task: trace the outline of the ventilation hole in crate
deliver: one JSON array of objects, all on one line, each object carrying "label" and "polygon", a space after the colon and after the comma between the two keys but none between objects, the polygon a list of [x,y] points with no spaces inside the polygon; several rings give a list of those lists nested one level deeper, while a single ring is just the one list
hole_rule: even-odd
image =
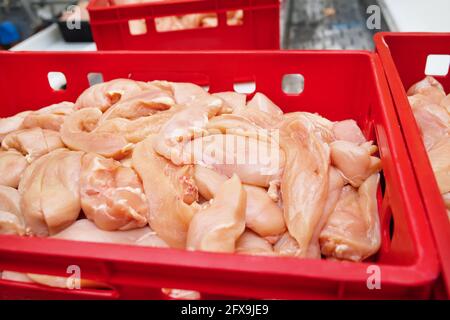
[{"label": "ventilation hole in crate", "polygon": [[383,174],[381,173],[380,175],[380,179],[379,186],[380,184],[381,194],[384,199],[386,185],[385,178]]},{"label": "ventilation hole in crate", "polygon": [[174,289],[166,288],[162,288],[161,291],[163,294],[165,298],[172,300],[199,300],[201,299],[201,295],[199,292],[190,290]]},{"label": "ventilation hole in crate", "polygon": [[93,73],[89,73],[87,77],[88,77],[88,81],[90,86],[91,86],[102,83],[104,82],[103,75],[102,73],[95,73],[91,72]]},{"label": "ventilation hole in crate", "polygon": [[92,292],[96,292],[106,298],[110,296],[114,296],[116,293],[114,288],[108,284],[87,279],[80,279],[78,274],[75,278],[74,268],[70,266],[66,269],[67,274],[72,274],[72,276],[53,276],[41,274],[39,273],[11,271],[4,270],[2,274],[2,280],[28,283],[32,286],[38,287],[42,284],[52,284],[57,285],[62,289],[66,289],[71,290],[75,289],[80,290],[84,290],[83,281],[95,283],[95,287],[88,289]]},{"label": "ventilation hole in crate", "polygon": [[282,83],[282,89],[285,94],[294,95],[298,95],[303,92],[304,88],[304,79],[303,75],[299,74],[286,74],[283,76]]},{"label": "ventilation hole in crate", "polygon": [[389,225],[389,239],[392,240],[394,234],[395,226],[394,218],[392,214],[391,215]]},{"label": "ventilation hole in crate", "polygon": [[135,20],[130,20],[128,21],[129,31],[131,35],[142,35],[147,33],[147,25],[145,19],[137,19]]},{"label": "ventilation hole in crate", "polygon": [[381,251],[386,252],[390,251],[392,239],[394,235],[395,226],[394,225],[394,219],[390,205],[384,209],[384,212],[381,212],[380,220],[381,226]]},{"label": "ventilation hole in crate", "polygon": [[239,82],[235,82],[233,86],[235,92],[245,94],[250,94],[256,91],[256,85],[255,81],[247,81],[241,82],[243,81]]},{"label": "ventilation hole in crate", "polygon": [[242,10],[234,10],[232,11],[227,11],[226,16],[227,14],[227,25],[230,26],[238,26],[243,25],[244,19],[244,11]]},{"label": "ventilation hole in crate", "polygon": [[204,28],[214,28],[218,26],[218,18],[217,13],[211,12],[209,13],[196,13],[178,16],[167,16],[155,18],[155,27],[157,32],[165,32]]},{"label": "ventilation hole in crate", "polygon": [[431,54],[433,55],[428,55],[426,63],[425,72],[426,75],[435,76],[445,76],[448,74],[450,65],[450,55],[441,55]]},{"label": "ventilation hole in crate", "polygon": [[51,88],[56,91],[61,90],[65,90],[67,86],[67,80],[65,75],[61,72],[49,72],[47,78],[48,76],[48,81]]}]

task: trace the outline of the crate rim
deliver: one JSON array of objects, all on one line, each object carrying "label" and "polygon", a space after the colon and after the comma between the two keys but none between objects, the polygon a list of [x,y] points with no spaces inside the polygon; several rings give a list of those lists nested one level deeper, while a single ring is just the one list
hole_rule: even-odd
[{"label": "crate rim", "polygon": [[[223,0],[162,0],[153,2],[145,3],[136,3],[115,5],[105,6],[99,6],[98,3],[101,0],[91,0],[86,8],[90,11],[95,12],[101,12],[113,9],[134,8],[145,6],[148,7],[163,7],[168,5],[189,3],[196,2],[194,3],[209,2],[212,4],[222,1]],[[257,0],[247,0],[245,1],[252,4],[252,8],[256,9],[263,8],[277,8],[280,6],[275,4],[269,5],[259,5]],[[230,3],[226,6],[231,8],[235,7],[240,9],[242,7],[235,4]],[[280,3],[283,0],[276,0],[272,1]],[[217,11],[221,11],[217,7]],[[196,12],[195,10],[192,12]]]}]

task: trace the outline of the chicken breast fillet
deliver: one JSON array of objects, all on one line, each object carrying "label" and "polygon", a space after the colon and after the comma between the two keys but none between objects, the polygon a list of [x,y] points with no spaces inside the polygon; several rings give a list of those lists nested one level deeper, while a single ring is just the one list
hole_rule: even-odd
[{"label": "chicken breast fillet", "polygon": [[22,154],[15,150],[12,149],[7,151],[0,151],[0,185],[12,187],[17,188],[20,180],[24,171],[29,164],[25,157]]},{"label": "chicken breast fillet", "polygon": [[321,232],[326,224],[330,216],[334,210],[336,206],[344,186],[345,181],[341,174],[337,169],[330,165],[329,173],[327,198],[325,204],[324,211],[313,233],[310,246],[309,246],[307,255],[308,257],[320,259],[321,257],[321,251],[319,243],[319,239]]},{"label": "chicken breast fillet", "polygon": [[164,111],[159,112],[150,116],[141,117],[134,120],[132,120],[121,118],[114,118],[101,122],[95,130],[96,133],[116,135],[119,135],[123,137],[130,143],[137,143],[143,140],[149,135],[158,133],[162,127],[174,114],[182,109],[180,105]]},{"label": "chicken breast fillet", "polygon": [[144,82],[136,81],[128,79],[116,79],[110,81],[97,84],[94,85],[85,90],[78,98],[75,104],[75,109],[90,108],[96,108],[103,112],[123,98],[139,93],[147,89],[147,84]]},{"label": "chicken breast fillet", "polygon": [[92,222],[87,219],[80,219],[64,230],[51,237],[57,239],[102,243],[110,243],[145,246],[156,247],[168,247],[168,245],[152,230],[148,227],[138,228],[132,230],[120,231],[108,231],[100,229]]},{"label": "chicken breast fillet", "polygon": [[219,98],[223,100],[223,105],[222,109],[220,113],[223,114],[227,114],[231,113],[236,109],[245,107],[246,103],[246,95],[232,91],[228,91],[230,92],[223,92],[213,93],[212,95]]},{"label": "chicken breast fillet", "polygon": [[[269,196],[267,192],[264,188],[248,185],[243,185],[245,192],[246,190],[247,198],[245,212],[246,227],[252,230],[262,237],[277,236],[285,232],[286,228],[282,210]],[[220,187],[228,178],[210,169],[196,165],[194,178],[200,194],[207,200],[214,198],[219,191]]]},{"label": "chicken breast fillet", "polygon": [[25,227],[22,221],[14,214],[6,211],[0,210],[0,235],[24,235],[26,232]]},{"label": "chicken breast fillet", "polygon": [[312,132],[315,126],[305,117],[299,117],[293,120],[286,121],[281,128],[280,139],[280,144],[286,155],[286,162],[281,182],[281,191],[285,221],[290,234],[297,240],[299,247],[296,255],[300,257],[309,257],[311,246],[316,246],[314,235],[321,227],[320,222],[323,215],[328,194],[329,174],[329,148]]},{"label": "chicken breast fillet", "polygon": [[97,132],[95,129],[103,113],[99,109],[93,108],[83,108],[66,117],[60,131],[63,142],[71,149],[87,152],[92,152],[107,157],[112,157],[118,159],[125,157],[132,150],[132,145],[120,133],[114,132]]},{"label": "chicken breast fillet", "polygon": [[333,123],[333,133],[335,137],[335,140],[341,140],[353,143],[359,145],[367,141],[363,134],[361,130],[355,121],[351,119],[347,120],[340,121]]},{"label": "chicken breast fillet", "polygon": [[256,139],[273,143],[278,143],[277,131],[265,129],[258,126],[246,118],[235,114],[222,114],[211,119],[206,126],[206,130],[207,130],[209,134],[229,134],[233,135],[244,136]]},{"label": "chicken breast fillet", "polygon": [[[195,100],[201,100],[210,95],[203,88],[195,84],[190,83],[176,82],[166,82],[162,84],[169,88],[173,94],[176,104],[188,104]],[[154,84],[154,82],[151,83]]]},{"label": "chicken breast fillet", "polygon": [[108,119],[121,118],[132,120],[154,114],[159,111],[167,110],[175,104],[174,98],[164,90],[152,85],[148,84],[146,90],[134,95],[121,99],[121,101],[117,103],[104,112],[101,122],[108,120]]},{"label": "chicken breast fillet", "polygon": [[296,256],[298,255],[300,250],[299,245],[296,239],[291,236],[289,232],[285,232],[279,240],[274,244],[273,248],[275,253],[280,256]]},{"label": "chicken breast fillet", "polygon": [[14,131],[24,129],[23,123],[26,116],[32,112],[33,111],[25,111],[17,114],[13,116],[4,118],[0,118],[0,143],[4,138],[5,136]]},{"label": "chicken breast fillet", "polygon": [[37,127],[38,128],[26,129],[12,132],[5,137],[2,142],[2,147],[7,150],[16,150],[23,154],[29,162],[31,162],[43,155],[48,153],[53,150],[64,147],[63,143],[58,132]]},{"label": "chicken breast fillet", "polygon": [[247,108],[261,111],[270,115],[277,116],[283,115],[283,111],[265,95],[262,93],[257,92],[253,97],[247,104]]},{"label": "chicken breast fillet", "polygon": [[236,245],[236,253],[245,254],[270,256],[275,255],[272,245],[268,241],[249,230],[247,230],[238,238]]},{"label": "chicken breast fillet", "polygon": [[411,86],[407,92],[407,95],[411,96],[413,95],[420,94],[428,97],[432,103],[439,104],[445,97],[445,93],[443,87],[435,78],[427,75],[424,79]]},{"label": "chicken breast fillet", "polygon": [[79,186],[82,153],[63,149],[57,149],[38,159],[31,164],[25,171],[22,179],[19,185],[19,190],[21,197],[21,211],[30,230],[34,235],[41,236],[45,236],[54,234],[62,230],[72,224],[77,218],[80,212],[81,208]]},{"label": "chicken breast fillet", "polygon": [[179,112],[173,115],[173,117],[164,124],[161,129],[155,142],[155,150],[161,155],[170,160],[175,164],[182,164],[183,161],[181,157],[183,144],[200,135],[205,133],[205,128],[209,119],[217,114],[220,110],[223,104],[221,99],[209,95],[205,95],[197,99],[188,102],[185,108]]},{"label": "chicken breast fillet", "polygon": [[245,212],[246,194],[238,177],[234,176],[222,184],[212,204],[207,208],[196,213],[192,219],[188,229],[186,249],[191,250],[198,250],[216,252],[228,252],[233,253],[236,248],[236,241],[241,236],[245,229]]},{"label": "chicken breast fillet", "polygon": [[381,170],[381,161],[378,157],[372,156],[370,148],[360,146],[348,141],[339,140],[331,143],[330,146],[331,163],[340,171],[348,183],[357,188],[371,175]]},{"label": "chicken breast fillet", "polygon": [[448,200],[448,194],[450,190],[450,111],[450,95],[445,96],[444,90],[442,86],[437,80],[432,77],[428,77],[413,85],[408,91],[408,99],[411,105],[414,115],[422,136],[423,141],[429,157],[430,162],[440,190],[447,207],[447,213],[450,219]]},{"label": "chicken breast fillet", "polygon": [[198,199],[197,190],[192,178],[193,172],[192,166],[177,166],[161,156],[157,154],[153,147],[157,135],[152,135],[143,141],[137,144],[132,156],[133,166],[142,180],[144,189],[148,204],[149,210],[149,215],[148,220],[151,227],[160,237],[172,247],[179,248],[185,248],[188,228],[192,218],[196,210],[190,204]]},{"label": "chicken breast fillet", "polygon": [[32,128],[39,127],[43,129],[46,129],[55,131],[59,131],[62,124],[66,116],[74,112],[74,104],[70,102],[62,102],[55,104],[51,105],[32,112],[25,117],[23,124],[23,128]]},{"label": "chicken breast fillet", "polygon": [[203,137],[200,137],[189,142],[184,145],[182,151],[183,164],[196,164],[211,168],[220,173],[229,177],[236,173],[243,183],[263,187],[268,187],[271,181],[279,179],[283,170],[285,159],[284,153],[278,144],[272,141],[265,141],[250,137],[232,134],[214,134]]},{"label": "chicken breast fillet", "polygon": [[377,200],[376,196],[379,179],[379,174],[373,174],[360,186],[358,190],[351,186],[344,187],[334,210],[320,234],[320,244],[322,254],[328,257],[333,257],[339,259],[355,261],[361,261],[372,255],[378,251],[381,243],[381,239],[380,224],[377,207]]},{"label": "chicken breast fillet", "polygon": [[11,187],[5,186],[0,186],[0,210],[10,212],[16,215],[20,216],[21,212],[20,207],[20,195],[17,189]]},{"label": "chicken breast fillet", "polygon": [[444,194],[450,192],[450,136],[445,136],[436,144],[433,147],[428,153],[431,165],[437,181],[441,194]]},{"label": "chicken breast fillet", "polygon": [[17,189],[11,187],[5,186],[0,186],[0,234],[10,234],[25,235],[27,232],[24,218],[21,211],[20,206],[20,195]]},{"label": "chicken breast fillet", "polygon": [[147,224],[148,210],[147,201],[143,189],[141,181],[133,169],[121,165],[121,163],[112,159],[108,159],[92,153],[87,153],[82,159],[80,184],[81,202],[81,207],[87,218],[95,222],[98,227],[104,230],[114,231],[115,230],[126,230],[143,227]]},{"label": "chicken breast fillet", "polygon": [[413,108],[413,113],[420,130],[425,147],[427,151],[428,151],[444,137],[450,135],[450,115],[445,108],[439,105],[435,104],[426,104],[419,108]]}]

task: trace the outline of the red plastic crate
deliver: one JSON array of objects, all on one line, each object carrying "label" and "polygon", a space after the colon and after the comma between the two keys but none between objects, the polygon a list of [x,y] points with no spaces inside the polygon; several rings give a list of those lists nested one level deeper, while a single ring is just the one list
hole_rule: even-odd
[{"label": "red plastic crate", "polygon": [[[425,67],[428,55],[433,54],[450,54],[450,33],[378,33],[375,37],[376,47],[381,59],[389,84],[402,129],[421,194],[432,228],[442,266],[442,279],[447,292],[447,297],[450,297],[450,225],[443,200],[438,188],[419,130],[406,95],[408,88],[425,77]],[[445,76],[434,76],[444,86],[446,93],[450,93],[450,73]]]},{"label": "red plastic crate", "polygon": [[[256,90],[266,94],[287,112],[300,110],[320,113],[331,120],[355,119],[361,127],[367,138],[377,140],[383,164],[383,182],[379,192],[379,208],[382,231],[382,246],[378,254],[370,261],[359,263],[279,257],[262,257],[107,244],[86,243],[42,238],[24,238],[13,236],[0,236],[0,270],[15,270],[45,274],[66,275],[67,265],[78,265],[82,271],[81,277],[109,283],[115,289],[108,291],[86,290],[64,290],[0,280],[0,297],[7,298],[25,297],[30,298],[164,298],[160,287],[199,290],[205,299],[227,297],[254,298],[362,298],[367,299],[390,298],[430,298],[433,283],[439,274],[439,264],[423,205],[421,201],[381,64],[376,54],[362,51],[265,51],[185,52],[100,52],[78,53],[0,53],[0,91],[2,95],[2,116],[7,116],[28,108],[37,108],[63,100],[73,101],[88,85],[87,74],[91,72],[102,72],[105,80],[121,77],[128,77],[138,80],[165,79],[175,81],[190,81],[210,86],[210,92],[233,90],[235,79],[254,79]],[[304,91],[298,95],[285,94],[282,90],[282,77],[287,74],[302,74],[305,80]],[[52,71],[63,72],[67,79],[67,89],[58,91],[51,90],[46,75]],[[368,267],[374,264],[379,266],[381,274],[381,290],[367,289]],[[17,70],[27,70],[26,76]]]},{"label": "red plastic crate", "polygon": [[[93,36],[99,50],[198,50],[241,49],[245,50],[260,49],[279,49],[279,18],[280,0],[167,0],[159,2],[127,5],[111,5],[111,0],[92,0],[88,8]],[[218,20],[218,26],[213,28],[202,28],[164,32],[157,32],[155,24],[155,18],[167,16],[179,16],[193,13],[216,13]],[[235,10],[244,10],[243,25],[233,26],[227,25],[226,12]],[[147,33],[140,35],[131,35],[129,28],[129,21],[145,19],[147,27]]]}]

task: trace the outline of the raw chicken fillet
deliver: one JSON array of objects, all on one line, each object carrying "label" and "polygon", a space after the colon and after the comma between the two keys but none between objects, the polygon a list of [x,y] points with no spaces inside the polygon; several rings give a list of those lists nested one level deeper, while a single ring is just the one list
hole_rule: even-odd
[{"label": "raw chicken fillet", "polygon": [[446,95],[443,87],[437,80],[430,76],[428,76],[412,86],[408,91],[408,98],[419,129],[440,191],[442,195],[449,219],[450,219],[450,127],[450,94]]},{"label": "raw chicken fillet", "polygon": [[[283,108],[262,93],[255,93],[250,100],[245,94],[233,92],[208,92],[197,84],[157,80],[148,82],[129,79],[116,79],[88,87],[74,102],[65,101],[0,119],[0,234],[79,241],[158,247],[263,256],[268,258],[284,257],[362,261],[376,254],[380,247],[381,237],[377,194],[381,161],[377,156],[378,149],[372,141],[368,141],[355,120],[349,119],[329,120],[318,114],[303,112],[284,113]],[[450,203],[448,113],[448,99],[437,82],[428,78],[411,89],[413,108],[425,139],[434,171],[446,204]],[[70,288],[69,278],[4,270],[1,278],[61,288]],[[214,24],[210,16],[183,18],[163,22],[169,24]],[[194,291],[164,288],[163,294],[197,299],[201,295]],[[108,288],[108,284],[81,278],[83,288]]]}]

